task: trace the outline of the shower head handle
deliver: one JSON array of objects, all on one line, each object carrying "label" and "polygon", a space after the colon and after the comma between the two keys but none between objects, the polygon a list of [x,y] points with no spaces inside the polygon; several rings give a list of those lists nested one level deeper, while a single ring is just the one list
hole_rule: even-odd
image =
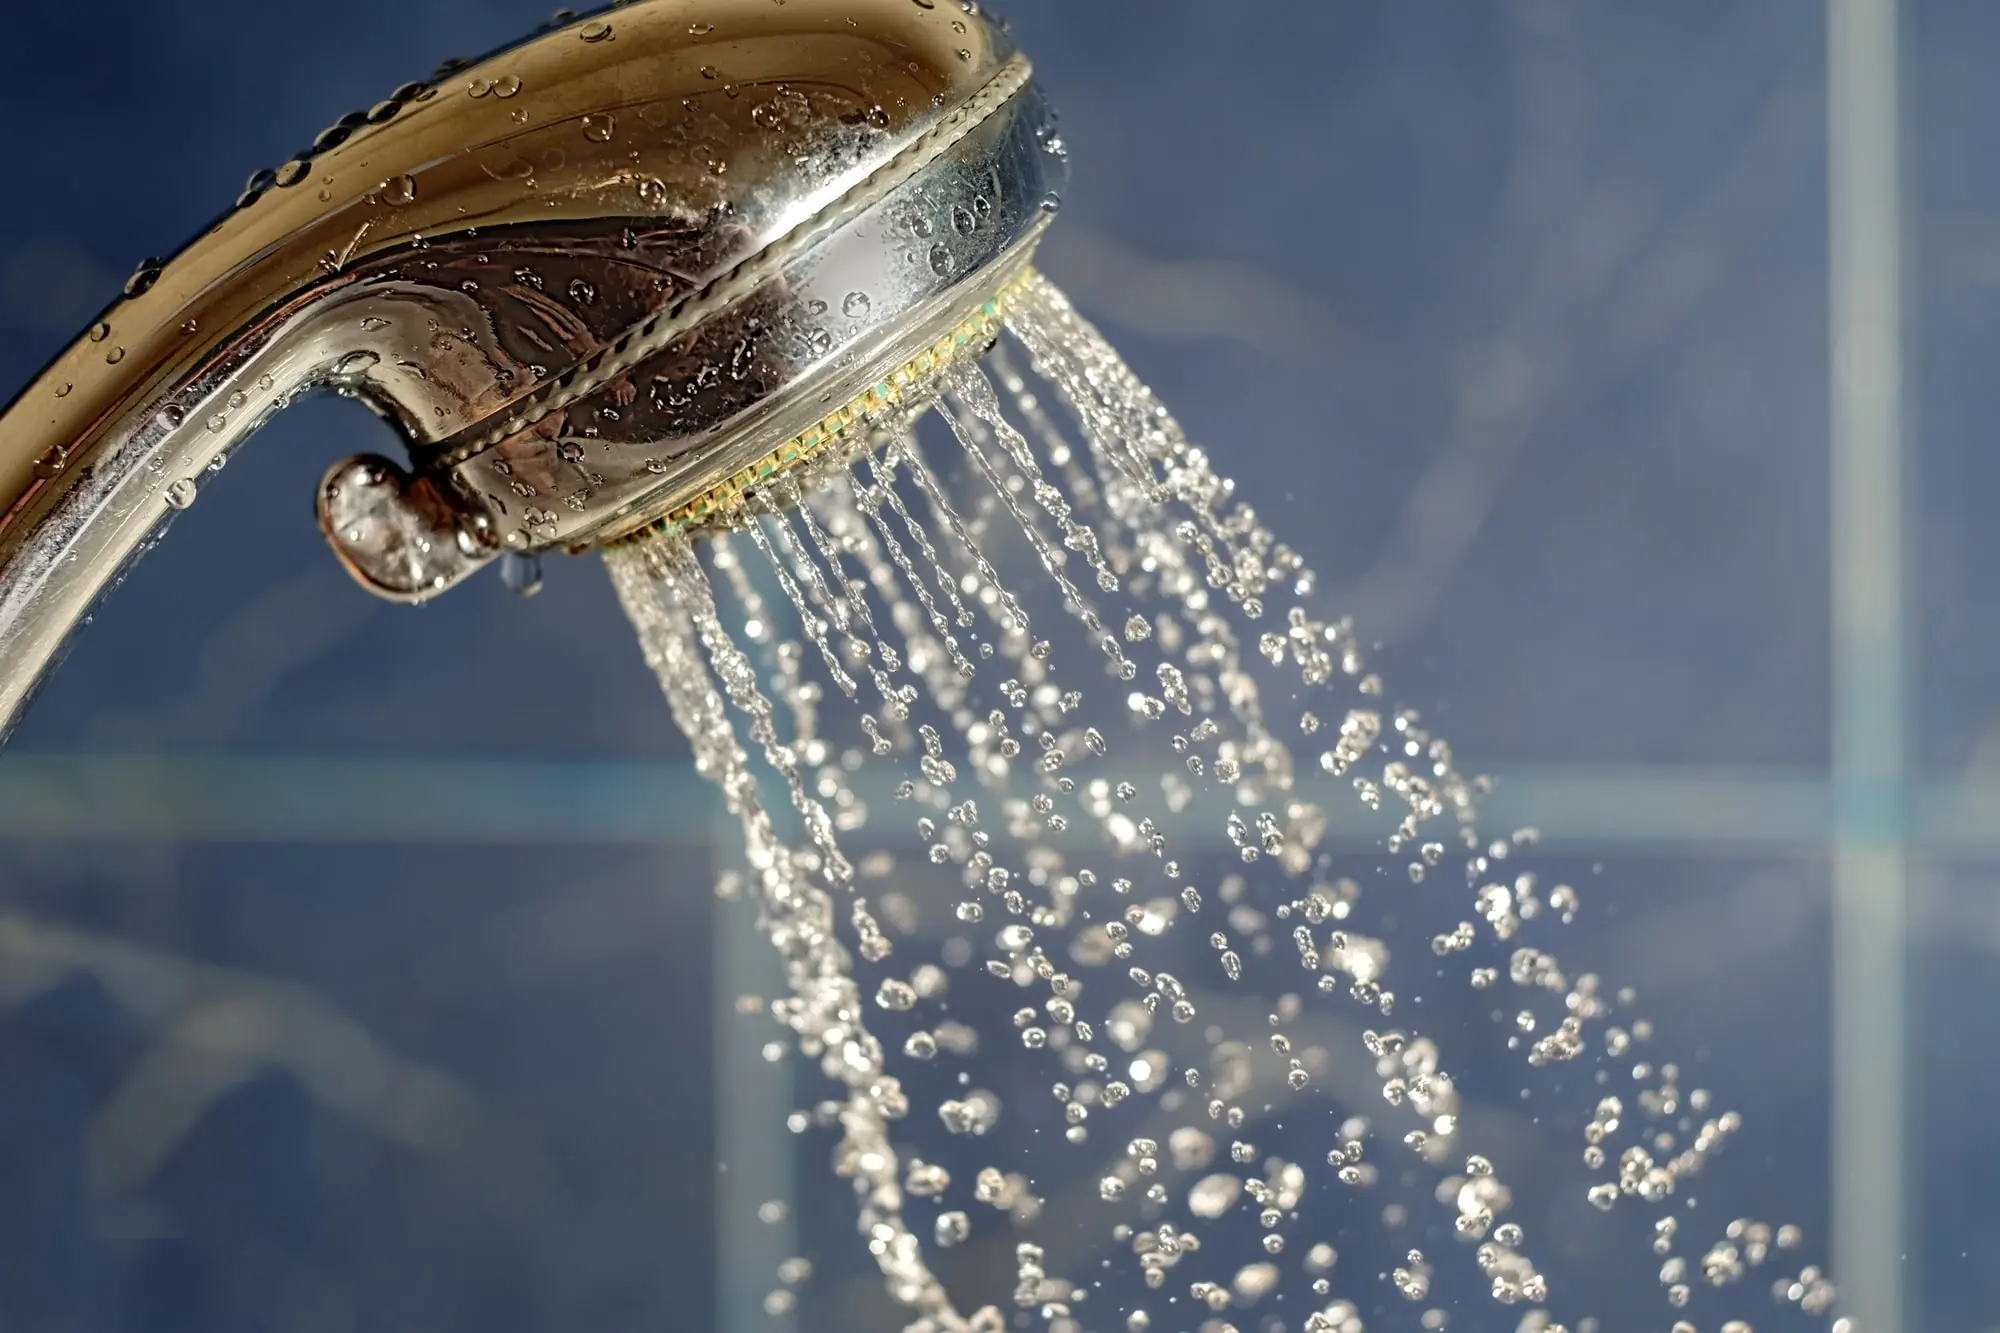
[{"label": "shower head handle", "polygon": [[320,526],[342,562],[371,592],[409,602],[437,594],[504,550],[587,549],[663,522],[700,526],[762,475],[853,438],[921,396],[925,372],[982,337],[1048,218],[1066,167],[1050,116],[1005,31],[964,0],[848,0],[839,6],[747,0],[642,0],[567,23],[477,62],[454,62],[333,125],[282,167],[254,175],[235,207],[170,261],[141,264],[119,299],[0,414],[0,735],[85,610],[251,432],[300,392],[326,387],[361,398],[398,429],[408,460],[364,456],[333,466],[316,495]]}]

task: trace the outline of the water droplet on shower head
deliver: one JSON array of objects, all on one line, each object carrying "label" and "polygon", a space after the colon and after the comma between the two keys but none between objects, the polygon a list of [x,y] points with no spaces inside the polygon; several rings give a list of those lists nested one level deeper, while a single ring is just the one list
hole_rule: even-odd
[{"label": "water droplet on shower head", "polygon": [[[355,127],[344,121],[327,128],[316,136],[312,146],[314,153],[323,153],[339,146],[350,138]],[[358,123],[365,123],[365,113],[354,113]]]},{"label": "water droplet on shower head", "polygon": [[582,134],[589,141],[599,143],[609,142],[614,136],[616,128],[615,118],[608,113],[583,116],[581,124]]},{"label": "water droplet on shower head", "polygon": [[109,324],[103,321],[99,321],[91,325],[88,336],[91,342],[101,342],[108,338],[111,332]]},{"label": "water droplet on shower head", "polygon": [[594,20],[585,24],[579,31],[579,36],[584,42],[595,43],[609,39],[613,34],[611,23],[600,20]]},{"label": "water droplet on shower head", "polygon": [[379,188],[380,197],[384,203],[394,207],[401,207],[410,204],[416,196],[417,186],[413,177],[405,172],[385,179]]},{"label": "water droplet on shower head", "polygon": [[858,291],[848,293],[842,304],[842,312],[850,318],[857,319],[865,318],[871,312],[872,302],[867,293]]},{"label": "water droplet on shower head", "polygon": [[522,90],[522,81],[517,75],[507,74],[492,80],[491,91],[493,96],[502,99],[510,99]]},{"label": "water droplet on shower head", "polygon": [[310,162],[303,159],[294,158],[276,170],[273,180],[278,188],[288,188],[296,185],[305,180],[310,174],[311,168]]},{"label": "water droplet on shower head", "polygon": [[66,445],[57,444],[51,446],[38,457],[33,466],[34,476],[43,479],[49,479],[58,475],[66,468],[69,458],[69,450]]},{"label": "water droplet on shower head", "polygon": [[648,209],[661,210],[666,207],[668,200],[668,190],[663,181],[656,177],[640,180],[637,186],[637,192],[640,203]]},{"label": "water droplet on shower head", "polygon": [[169,506],[177,510],[184,510],[191,506],[198,494],[195,482],[187,478],[180,478],[167,485],[164,494],[164,499]]},{"label": "water droplet on shower head", "polygon": [[128,299],[141,295],[152,287],[160,275],[163,267],[163,261],[150,257],[141,261],[124,285],[124,294]]},{"label": "water droplet on shower head", "polygon": [[[344,355],[334,367],[333,375],[336,380],[350,380],[359,379],[380,363],[380,355],[372,350],[360,349]],[[242,395],[232,395],[231,407],[240,406]]]}]

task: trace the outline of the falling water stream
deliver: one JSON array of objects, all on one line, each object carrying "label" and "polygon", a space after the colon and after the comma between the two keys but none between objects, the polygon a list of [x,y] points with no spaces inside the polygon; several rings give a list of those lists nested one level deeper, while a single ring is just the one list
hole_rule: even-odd
[{"label": "falling water stream", "polygon": [[[697,763],[741,825],[748,870],[721,890],[749,902],[786,972],[785,994],[751,999],[821,1079],[789,1127],[832,1143],[832,1169],[853,1184],[861,1239],[913,1333],[1154,1330],[1358,1333],[1388,1286],[1410,1313],[1378,1327],[1592,1329],[1604,1323],[1565,1292],[1558,1239],[1523,1226],[1524,1197],[1558,1185],[1509,1173],[1504,1133],[1486,1143],[1451,1074],[1455,1058],[1544,1078],[1539,1133],[1576,1133],[1584,1214],[1638,1247],[1631,1272],[1659,1288],[1657,1327],[1747,1333],[1751,1292],[1786,1320],[1828,1315],[1835,1295],[1793,1226],[1690,1209],[1694,1182],[1741,1129],[1742,1117],[1665,1055],[1633,993],[1578,967],[1559,946],[1562,928],[1586,908],[1575,889],[1536,872],[1533,829],[1497,835],[1478,824],[1485,780],[1460,773],[1450,746],[1417,712],[1390,707],[1347,622],[1315,615],[1313,576],[1052,284],[1030,275],[1005,312],[1009,341],[945,381],[935,439],[911,425],[837,471],[778,479],[730,535],[697,542],[674,530],[613,551],[611,575]],[[1423,995],[1449,986],[1489,993],[1501,1051],[1451,1052],[1423,1028]],[[1364,888],[1328,833],[1362,830],[1390,867]],[[1381,1265],[1342,1258],[1357,1231],[1396,1257]],[[806,1268],[773,1275],[776,1310]]]}]

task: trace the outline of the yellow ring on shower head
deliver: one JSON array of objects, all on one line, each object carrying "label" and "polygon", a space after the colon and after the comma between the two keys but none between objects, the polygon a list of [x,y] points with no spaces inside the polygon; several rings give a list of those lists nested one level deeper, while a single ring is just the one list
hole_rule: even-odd
[{"label": "yellow ring on shower head", "polygon": [[983,354],[998,335],[1008,307],[1034,274],[1032,268],[1013,279],[972,315],[869,389],[762,457],[651,524],[612,543],[621,545],[670,528],[696,533],[727,530],[740,525],[759,507],[760,489],[813,463],[828,461],[829,450],[848,462],[864,446],[873,429],[913,405],[925,403],[952,368]]}]

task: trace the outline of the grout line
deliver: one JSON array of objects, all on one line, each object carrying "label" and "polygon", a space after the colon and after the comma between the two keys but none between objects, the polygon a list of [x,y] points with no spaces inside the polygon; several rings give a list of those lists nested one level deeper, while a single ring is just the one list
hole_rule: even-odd
[{"label": "grout line", "polygon": [[[425,844],[613,843],[705,848],[715,843],[717,796],[684,758],[648,761],[27,754],[0,755],[0,840],[29,843],[72,840]],[[1481,825],[1492,834],[1535,823],[1550,854],[1620,851],[1707,857],[1772,856],[1820,858],[1831,845],[1866,846],[1889,831],[1938,855],[1975,860],[2000,857],[2000,782],[1917,784],[1831,785],[1815,771],[1595,765],[1502,764]],[[1330,845],[1346,851],[1377,851],[1393,820],[1366,815],[1339,782],[1301,774],[1298,796],[1320,802],[1328,814]],[[872,783],[863,775],[856,792],[871,808],[888,812],[897,804],[888,782]],[[913,836],[906,820],[882,818],[870,835],[885,846]]]},{"label": "grout line", "polygon": [[1869,1333],[1923,1326],[1908,1304],[1904,1270],[1915,1183],[1906,1170],[1908,833],[1904,808],[1907,650],[1903,521],[1904,443],[1899,30],[1898,0],[1830,0],[1828,36],[1829,231],[1833,773],[1837,817],[1831,847],[1833,927],[1832,1256],[1845,1310]]},{"label": "grout line", "polygon": [[[774,946],[756,930],[756,912],[745,888],[735,901],[711,900],[714,971],[711,986],[713,1036],[712,1077],[715,1176],[713,1225],[716,1242],[716,1333],[791,1333],[797,1327],[795,1310],[766,1310],[766,1295],[781,1289],[778,1269],[785,1259],[799,1253],[798,1224],[795,1212],[765,1221],[759,1207],[773,1200],[792,1208],[798,1203],[796,1141],[785,1125],[786,1112],[797,1104],[791,1061],[770,1062],[762,1057],[763,1042],[779,1039],[781,1028],[766,1015],[740,1015],[736,1007],[739,995],[778,996],[787,992]],[[710,880],[741,856],[733,853],[741,834],[716,809]]]}]

